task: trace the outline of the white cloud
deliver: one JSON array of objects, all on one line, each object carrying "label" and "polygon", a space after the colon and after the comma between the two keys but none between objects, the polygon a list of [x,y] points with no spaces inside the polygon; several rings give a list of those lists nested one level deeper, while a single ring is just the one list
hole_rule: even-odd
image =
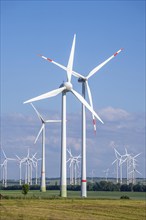
[{"label": "white cloud", "polygon": [[99,112],[100,117],[104,119],[103,120],[109,121],[112,122],[120,120],[124,120],[128,119],[129,116],[130,118],[130,114],[124,110],[122,109],[116,108],[116,109],[112,107],[106,107],[108,108],[101,109]]}]

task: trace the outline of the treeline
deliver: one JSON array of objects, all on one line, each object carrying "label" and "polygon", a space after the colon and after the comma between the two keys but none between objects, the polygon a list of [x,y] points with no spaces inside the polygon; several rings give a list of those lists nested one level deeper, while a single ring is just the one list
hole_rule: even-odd
[{"label": "treeline", "polygon": [[130,185],[124,184],[121,185],[120,183],[116,184],[112,183],[114,182],[100,181],[100,182],[90,183],[87,184],[87,190],[90,191],[127,191],[142,192],[146,192],[146,185],[140,183],[136,184],[133,185],[132,183],[128,184]]},{"label": "treeline", "polygon": [[[146,192],[146,185],[140,183],[133,185],[131,182],[129,185],[125,184],[115,184],[112,182],[101,181],[99,182],[92,183],[88,182],[87,185],[87,190],[90,191],[127,191],[142,192]],[[12,185],[14,186],[7,186],[6,188],[2,186],[0,188],[2,190],[22,190],[22,186],[16,185]],[[67,188],[68,190],[75,191],[79,191],[81,190],[81,186],[79,185],[73,186],[75,185],[68,185]],[[54,185],[50,185],[46,186],[46,189],[49,190],[60,190],[60,186],[56,184]],[[30,185],[30,190],[40,190],[40,186],[38,185],[32,185],[31,187]]]}]

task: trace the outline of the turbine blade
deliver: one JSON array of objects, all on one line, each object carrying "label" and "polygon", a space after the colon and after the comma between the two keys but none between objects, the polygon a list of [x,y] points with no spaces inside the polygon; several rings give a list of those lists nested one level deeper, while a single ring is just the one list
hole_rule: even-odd
[{"label": "turbine blade", "polygon": [[116,157],[117,159],[119,155],[121,158],[121,154],[114,148],[115,153]]},{"label": "turbine blade", "polygon": [[29,103],[36,101],[41,100],[55,96],[62,92],[65,88],[66,87],[62,87],[60,88],[59,88],[55,90],[51,91],[47,93],[45,93],[41,95],[31,99],[24,102],[24,104]]},{"label": "turbine blade", "polygon": [[99,70],[107,63],[112,59],[124,49],[122,48],[113,55],[106,60],[96,67],[91,71],[89,73],[86,78],[88,79],[93,75]]},{"label": "turbine blade", "polygon": [[16,157],[19,159],[17,160],[21,160],[21,158],[20,157],[16,155]]},{"label": "turbine blade", "polygon": [[70,157],[73,157],[71,153],[71,149],[67,149],[68,153],[69,153]]},{"label": "turbine blade", "polygon": [[3,149],[2,150],[3,154],[6,159],[7,157]]},{"label": "turbine blade", "polygon": [[130,174],[134,172],[135,171],[133,170],[128,173]]},{"label": "turbine blade", "polygon": [[143,174],[138,171],[138,170],[134,170],[141,175]]},{"label": "turbine blade", "polygon": [[29,147],[28,150],[27,158],[29,158]]},{"label": "turbine blade", "polygon": [[69,83],[71,80],[73,65],[74,58],[75,44],[76,38],[76,34],[74,34],[74,36],[71,50],[69,59],[67,67],[67,77]]},{"label": "turbine blade", "polygon": [[140,155],[142,153],[139,153],[133,157],[134,159]]},{"label": "turbine blade", "polygon": [[61,120],[46,120],[45,123],[54,123],[61,122]]},{"label": "turbine blade", "polygon": [[70,157],[66,162],[67,164],[70,160]]},{"label": "turbine blade", "polygon": [[127,148],[125,146],[125,150],[127,156],[128,155]]},{"label": "turbine blade", "polygon": [[112,164],[113,165],[117,160],[117,159],[113,161]]},{"label": "turbine blade", "polygon": [[32,161],[34,157],[34,160],[36,155],[37,155],[37,151],[32,157]]},{"label": "turbine blade", "polygon": [[78,78],[86,79],[87,78],[82,75],[74,71],[72,71],[72,75],[73,75]]},{"label": "turbine blade", "polygon": [[82,104],[92,113],[93,113],[98,120],[102,123],[104,122],[100,119],[100,118],[96,113],[87,102],[80,94],[75,91],[76,90],[71,89],[71,91],[77,98],[78,99],[79,99]]},{"label": "turbine blade", "polygon": [[73,161],[71,161],[69,167],[70,168],[72,164]]},{"label": "turbine blade", "polygon": [[120,160],[119,166],[123,164],[127,159],[126,157],[124,160]]},{"label": "turbine blade", "polygon": [[[89,102],[92,109],[93,109],[93,104],[92,97],[89,85],[87,80],[84,82],[86,83],[87,91],[89,99]],[[94,114],[92,114],[93,121],[94,131],[96,134],[96,120]]]},{"label": "turbine blade", "polygon": [[67,67],[64,66],[56,62],[51,59],[41,55],[38,56],[40,56],[44,59],[50,62],[64,70],[67,71]]},{"label": "turbine blade", "polygon": [[[50,61],[51,62],[62,69],[66,71],[68,70],[67,67],[64,66],[48,58],[41,55],[38,56],[40,56],[44,59]],[[72,75],[73,75],[78,78],[81,78],[86,79],[84,76],[72,70]]]},{"label": "turbine blade", "polygon": [[35,140],[34,145],[36,143],[41,133],[44,128],[44,126],[46,125],[42,124],[41,128]]},{"label": "turbine blade", "polygon": [[44,120],[40,113],[38,111],[32,103],[30,103],[33,108],[38,116],[39,119],[44,122]]}]

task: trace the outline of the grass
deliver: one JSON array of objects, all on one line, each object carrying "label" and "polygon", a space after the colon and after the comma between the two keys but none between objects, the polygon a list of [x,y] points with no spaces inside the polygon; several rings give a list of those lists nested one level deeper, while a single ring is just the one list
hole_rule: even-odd
[{"label": "grass", "polygon": [[15,199],[17,200],[1,200],[1,220],[16,220],[20,219],[27,220],[59,220],[63,219],[76,220],[92,220],[96,219],[101,220],[130,220],[146,220],[145,206],[145,202],[138,200],[107,200],[76,199],[42,200],[21,200]]},{"label": "grass", "polygon": [[[14,199],[2,199],[0,202],[0,219],[5,220],[60,220],[64,219],[75,220],[122,220],[146,220],[146,208],[145,193],[131,192],[88,192],[88,198],[84,199],[80,199],[80,192],[68,191],[68,198],[63,198],[65,199],[59,197],[59,191],[47,191],[46,193],[42,193],[38,191],[30,191],[24,200],[24,195],[22,195],[21,191],[0,191],[1,194],[12,198]],[[130,200],[122,200],[119,198],[123,195],[126,195],[130,197]]]},{"label": "grass", "polygon": [[[126,195],[130,197],[130,199],[143,200],[145,200],[146,198],[146,193],[142,192],[121,192],[99,191],[88,191],[88,198],[103,199],[119,199],[121,196]],[[41,192],[37,190],[31,190],[30,192],[29,190],[27,197],[30,198],[40,198],[44,199],[53,197],[54,198],[59,197],[59,191],[57,190],[49,190],[44,193]],[[13,198],[24,197],[21,190],[1,190],[0,193],[3,195],[5,195]],[[80,191],[68,191],[68,198],[80,198]]]}]

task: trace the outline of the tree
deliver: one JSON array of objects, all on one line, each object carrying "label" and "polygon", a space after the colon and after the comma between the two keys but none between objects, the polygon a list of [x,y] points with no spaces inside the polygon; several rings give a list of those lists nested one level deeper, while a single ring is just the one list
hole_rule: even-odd
[{"label": "tree", "polygon": [[29,190],[29,185],[27,184],[23,184],[22,187],[22,192],[24,195],[28,195],[27,194]]},{"label": "tree", "polygon": [[133,191],[138,192],[142,192],[143,190],[143,186],[141,184],[137,184],[133,186]]},{"label": "tree", "polygon": [[126,185],[128,184],[123,184],[122,186],[121,184],[120,191],[132,191],[133,185],[132,184]]}]

